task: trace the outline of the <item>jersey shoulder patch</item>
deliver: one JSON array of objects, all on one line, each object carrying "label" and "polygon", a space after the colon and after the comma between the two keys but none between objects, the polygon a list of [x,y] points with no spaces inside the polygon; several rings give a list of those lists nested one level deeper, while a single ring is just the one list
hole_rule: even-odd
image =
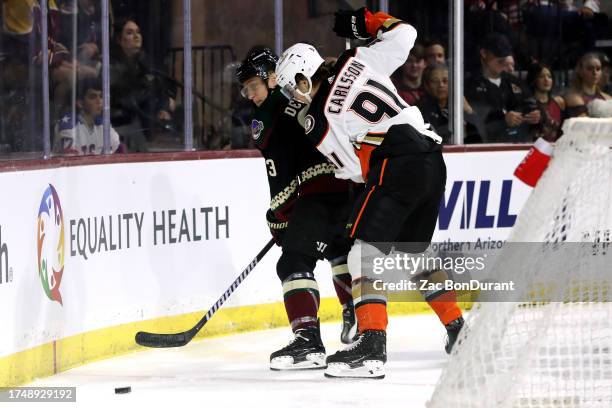
[{"label": "jersey shoulder patch", "polygon": [[321,141],[325,135],[328,129],[328,122],[323,109],[325,105],[325,101],[329,92],[329,85],[324,82],[319,92],[313,99],[313,103],[309,106],[304,119],[304,128],[306,137],[312,145],[317,146]]},{"label": "jersey shoulder patch", "polygon": [[251,123],[251,130],[252,136],[255,141],[259,140],[263,132],[264,128],[264,124],[263,122],[256,119],[253,119]]},{"label": "jersey shoulder patch", "polygon": [[311,114],[307,114],[305,118],[304,125],[305,133],[308,134],[313,130],[315,122],[314,118]]}]

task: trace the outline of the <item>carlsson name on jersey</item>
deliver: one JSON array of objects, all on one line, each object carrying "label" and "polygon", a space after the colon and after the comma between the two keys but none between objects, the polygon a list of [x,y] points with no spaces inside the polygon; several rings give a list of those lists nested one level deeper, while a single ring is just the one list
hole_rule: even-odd
[{"label": "carlsson name on jersey", "polygon": [[354,60],[351,60],[349,64],[343,70],[335,85],[333,90],[330,94],[331,98],[327,107],[327,111],[332,114],[340,114],[346,98],[354,82],[363,72],[366,66]]}]

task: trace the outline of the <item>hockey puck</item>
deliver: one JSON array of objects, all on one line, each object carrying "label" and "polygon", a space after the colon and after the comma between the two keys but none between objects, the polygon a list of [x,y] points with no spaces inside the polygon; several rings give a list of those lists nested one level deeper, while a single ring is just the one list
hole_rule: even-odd
[{"label": "hockey puck", "polygon": [[131,392],[131,386],[127,386],[129,387],[121,387],[115,388],[115,393],[118,394],[126,394]]}]

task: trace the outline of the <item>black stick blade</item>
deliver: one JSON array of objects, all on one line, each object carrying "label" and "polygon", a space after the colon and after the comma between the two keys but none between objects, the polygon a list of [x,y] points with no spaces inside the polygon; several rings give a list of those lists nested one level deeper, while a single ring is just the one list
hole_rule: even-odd
[{"label": "black stick blade", "polygon": [[192,339],[185,334],[187,333],[167,334],[160,334],[144,332],[138,332],[135,337],[136,343],[142,346],[156,348],[162,348],[181,347],[187,344]]}]

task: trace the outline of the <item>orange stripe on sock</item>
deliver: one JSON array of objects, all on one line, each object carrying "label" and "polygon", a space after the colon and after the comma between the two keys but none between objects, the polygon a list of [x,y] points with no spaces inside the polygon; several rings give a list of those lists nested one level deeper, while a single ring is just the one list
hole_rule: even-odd
[{"label": "orange stripe on sock", "polygon": [[367,204],[369,200],[371,195],[374,191],[376,187],[377,186],[373,186],[370,191],[366,197],[355,222],[351,231],[351,238],[353,238],[357,227],[364,211]]},{"label": "orange stripe on sock", "polygon": [[457,297],[455,291],[450,291],[442,294],[433,300],[431,300],[428,302],[430,306],[438,316],[443,325],[447,326],[446,325],[462,316],[461,310],[457,304]]},{"label": "orange stripe on sock", "polygon": [[386,330],[388,322],[386,307],[384,304],[375,303],[373,304],[365,304],[358,307],[355,310],[358,322],[359,332],[361,333],[366,330]]}]

